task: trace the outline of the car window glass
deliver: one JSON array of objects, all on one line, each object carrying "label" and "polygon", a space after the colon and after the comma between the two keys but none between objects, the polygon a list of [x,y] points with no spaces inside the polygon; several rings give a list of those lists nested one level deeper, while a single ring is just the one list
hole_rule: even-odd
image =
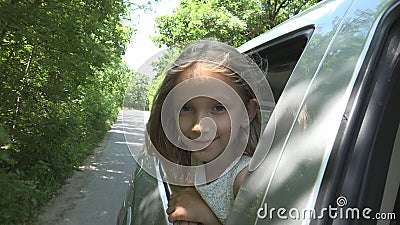
[{"label": "car window glass", "polygon": [[[261,57],[269,63],[266,68],[266,77],[274,95],[275,100],[278,105],[287,89],[289,81],[308,43],[314,31],[313,27],[309,26],[275,39],[262,45],[257,47],[248,53],[254,58]],[[242,187],[240,192],[236,198],[234,206],[230,215],[230,221],[235,221],[235,224],[251,224],[254,219],[254,215],[257,215],[257,206],[261,205],[260,196],[255,195],[252,189],[267,181],[273,170],[274,169],[257,168],[257,164],[263,162],[266,156],[263,151],[256,151],[250,165],[251,171],[253,162],[257,170],[251,172],[261,172],[260,176],[253,173]],[[269,134],[268,125],[258,144],[258,148],[265,148],[265,137],[273,136],[284,137],[280,134]],[[285,121],[289,127],[294,119],[294,114],[283,113],[282,115],[289,115],[288,121],[284,118],[279,118],[277,122],[282,128],[281,120]],[[304,79],[296,79],[293,83],[299,82],[305,84],[311,80],[312,74],[305,74]],[[300,101],[305,91],[307,85],[301,85],[302,90],[298,92],[294,97]],[[277,159],[265,159],[265,161],[274,161]],[[243,209],[249,209],[242,213],[238,213],[239,211],[243,212]],[[276,107],[274,113],[278,110]],[[288,101],[288,97],[284,100]],[[288,104],[280,104],[284,106]],[[291,92],[292,97],[293,92]]]}]

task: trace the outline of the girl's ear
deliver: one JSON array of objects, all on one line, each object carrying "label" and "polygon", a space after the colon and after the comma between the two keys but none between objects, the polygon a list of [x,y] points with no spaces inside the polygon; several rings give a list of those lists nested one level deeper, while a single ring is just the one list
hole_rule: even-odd
[{"label": "girl's ear", "polygon": [[255,99],[250,99],[247,104],[246,107],[249,119],[249,122],[253,122],[252,121],[256,116],[258,112],[259,106],[259,104],[257,100]]}]

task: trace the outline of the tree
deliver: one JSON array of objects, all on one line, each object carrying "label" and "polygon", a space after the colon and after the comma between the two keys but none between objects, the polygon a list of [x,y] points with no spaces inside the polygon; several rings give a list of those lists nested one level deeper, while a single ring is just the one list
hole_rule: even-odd
[{"label": "tree", "polygon": [[225,42],[236,47],[268,30],[292,16],[318,2],[318,0],[242,0],[238,1],[230,0],[182,0],[172,15],[168,15],[162,16],[156,19],[156,27],[158,31],[158,35],[153,37],[153,41],[160,46],[165,45],[170,47],[205,38],[213,38],[217,40]]},{"label": "tree", "polygon": [[63,1],[33,0],[28,1],[16,0],[0,0],[0,83],[1,87],[0,98],[2,102],[0,106],[0,199],[0,224],[23,224],[59,187],[83,161],[114,121],[121,105],[130,73],[120,59],[133,30],[125,25],[124,20],[128,17],[129,3],[124,0],[106,0],[102,1],[80,0]]},{"label": "tree", "polygon": [[158,87],[161,83],[165,75],[165,71],[179,54],[182,48],[188,43],[196,40],[209,38],[221,41],[237,47],[295,15],[321,0],[242,0],[238,1],[232,0],[182,0],[172,15],[165,15],[157,18],[156,23],[157,35],[151,38],[159,47],[164,45],[170,48],[158,61],[152,64],[157,74],[149,93],[150,105]]},{"label": "tree", "polygon": [[124,108],[130,109],[145,110],[149,110],[149,100],[148,95],[152,80],[149,76],[137,72],[135,73],[134,73],[127,89],[124,100],[124,105],[123,103]]}]

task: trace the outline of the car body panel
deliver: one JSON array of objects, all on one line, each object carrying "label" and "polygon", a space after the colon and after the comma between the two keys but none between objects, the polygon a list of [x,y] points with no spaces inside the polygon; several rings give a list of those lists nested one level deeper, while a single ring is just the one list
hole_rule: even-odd
[{"label": "car body panel", "polygon": [[[316,20],[314,24],[298,23],[306,27],[314,26],[315,30],[288,82],[274,111],[277,125],[275,140],[263,164],[249,175],[239,194],[230,218],[229,222],[237,224],[245,223],[250,224],[303,224],[306,220],[297,219],[292,221],[259,219],[255,210],[265,207],[266,202],[270,207],[292,209],[313,209],[315,203],[323,175],[340,125],[352,90],[359,71],[363,63],[377,25],[386,9],[390,7],[393,2],[387,1],[376,2],[354,1],[346,11],[343,18],[337,17],[331,22],[336,26],[329,26],[331,30],[325,28],[327,21]],[[306,127],[296,122],[302,112],[306,112],[308,117]],[[291,21],[276,29],[284,31]],[[266,40],[273,40],[277,38],[266,35]],[[293,119],[287,118],[294,110]],[[263,43],[260,36],[256,43]],[[323,8],[317,7],[311,10],[319,10]],[[294,31],[302,28],[295,27],[294,26]],[[266,150],[260,145],[258,149]],[[251,48],[258,48],[254,44]],[[332,1],[325,4],[334,4]],[[343,11],[343,7],[337,9]],[[246,45],[251,46],[251,42]]]}]

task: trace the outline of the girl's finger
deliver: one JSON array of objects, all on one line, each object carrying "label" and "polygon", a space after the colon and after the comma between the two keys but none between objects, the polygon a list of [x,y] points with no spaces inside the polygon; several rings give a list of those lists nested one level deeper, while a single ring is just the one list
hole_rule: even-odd
[{"label": "girl's finger", "polygon": [[173,206],[169,207],[166,209],[166,213],[169,215],[175,211],[175,207],[171,207]]}]

